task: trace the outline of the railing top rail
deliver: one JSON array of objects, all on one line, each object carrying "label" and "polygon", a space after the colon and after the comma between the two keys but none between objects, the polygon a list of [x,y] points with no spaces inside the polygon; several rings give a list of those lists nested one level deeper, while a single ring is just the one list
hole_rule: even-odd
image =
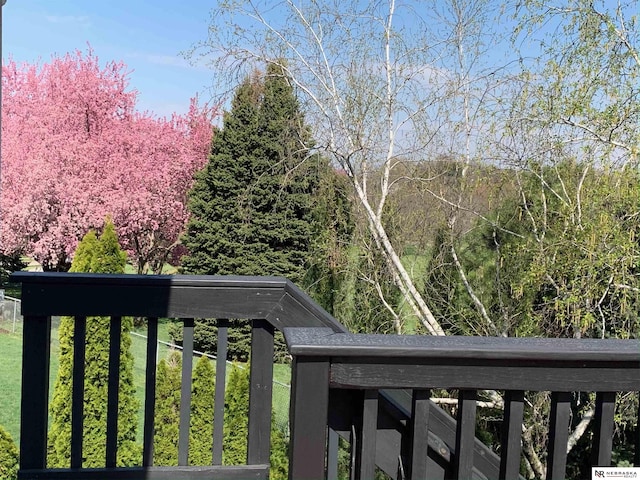
[{"label": "railing top rail", "polygon": [[225,318],[265,319],[281,330],[286,327],[326,327],[337,332],[345,332],[346,328],[319,306],[304,292],[286,278],[269,276],[133,275],[45,272],[17,272],[11,275],[11,281],[22,283],[22,314],[36,316],[62,315],[109,316],[125,315],[154,317]]},{"label": "railing top rail", "polygon": [[11,281],[19,282],[23,284],[43,284],[72,285],[85,284],[97,288],[107,285],[150,286],[162,287],[168,284],[175,286],[212,287],[220,288],[249,287],[275,288],[282,289],[289,284],[294,286],[290,281],[283,277],[269,276],[226,276],[204,275],[149,275],[127,274],[104,274],[60,272],[33,272],[19,271],[11,274]]},{"label": "railing top rail", "polygon": [[306,328],[284,331],[290,351],[294,355],[307,356],[356,357],[381,357],[401,359],[414,359],[496,361],[569,361],[589,363],[604,362],[630,362],[640,369],[640,339],[584,339],[477,337],[451,336],[442,337],[423,335],[386,335],[337,333],[325,328]]}]

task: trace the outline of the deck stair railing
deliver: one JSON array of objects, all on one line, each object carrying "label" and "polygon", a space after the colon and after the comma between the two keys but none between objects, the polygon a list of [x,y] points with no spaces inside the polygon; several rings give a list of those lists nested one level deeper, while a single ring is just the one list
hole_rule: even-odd
[{"label": "deck stair railing", "polygon": [[[598,462],[610,456],[610,435],[613,395],[607,392],[640,390],[640,349],[639,342],[585,343],[573,354],[557,343],[531,350],[522,340],[505,339],[497,354],[477,346],[494,340],[353,335],[289,281],[273,277],[153,276],[17,272],[11,280],[22,283],[22,312],[24,319],[19,478],[24,479],[167,479],[171,478],[268,479],[273,369],[274,331],[285,331],[293,360],[293,386],[290,411],[291,426],[290,477],[294,479],[337,478],[338,436],[350,441],[352,478],[368,479],[374,464],[392,478],[517,478],[519,412],[522,407],[522,390],[554,390],[554,446],[563,443],[563,425],[567,418],[567,391],[597,389],[601,429]],[[245,319],[252,324],[247,465],[222,466],[224,367],[217,371],[212,459],[211,466],[189,466],[189,421],[194,318],[218,318],[218,358],[226,358],[227,319]],[[142,464],[138,467],[117,467],[118,372],[120,323],[124,315],[148,318]],[[177,467],[153,466],[154,405],[158,318],[182,318],[184,354]],[[87,316],[111,316],[111,342],[105,468],[82,467],[82,410],[84,390],[84,339]],[[73,372],[71,460],[70,469],[47,468],[47,437],[51,327],[51,316],[74,316],[74,368]],[[473,425],[475,389],[506,389],[507,435],[501,459],[474,436]],[[457,422],[428,399],[430,388],[461,388]],[[563,459],[561,446],[556,446],[550,472],[560,471]],[[532,358],[537,351],[550,358]]]},{"label": "deck stair railing", "polygon": [[[383,461],[376,443],[380,437],[377,432],[384,427],[384,411],[379,405],[391,390],[412,391],[411,411],[404,434],[392,452],[385,452],[405,478],[420,479],[452,478],[461,479],[484,478],[518,479],[521,462],[521,445],[525,391],[552,391],[546,479],[565,479],[572,392],[596,392],[596,402],[591,460],[591,466],[611,466],[616,392],[640,392],[640,340],[611,340],[371,335],[338,333],[326,328],[314,329],[285,329],[285,337],[293,358],[290,478],[323,478],[328,448],[324,433],[327,426],[350,436],[355,449],[353,456],[353,479],[370,479],[375,477],[375,467]],[[475,443],[477,390],[504,390],[504,413],[501,444],[501,458],[497,471],[491,463],[478,471],[479,458]],[[457,428],[449,463],[443,463],[430,437],[433,423],[438,421],[430,401],[430,389],[458,389]],[[636,423],[635,464],[640,464],[640,430]]]}]

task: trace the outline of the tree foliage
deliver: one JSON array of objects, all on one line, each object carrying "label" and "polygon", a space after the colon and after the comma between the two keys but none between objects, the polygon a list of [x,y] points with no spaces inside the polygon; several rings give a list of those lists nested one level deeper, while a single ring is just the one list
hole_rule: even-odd
[{"label": "tree foliage", "polygon": [[19,454],[18,449],[11,436],[1,425],[0,427],[0,477],[4,480],[17,480],[17,476],[19,465]]},{"label": "tree foliage", "polygon": [[[97,467],[105,465],[105,450],[109,353],[109,333],[110,319],[102,317],[87,317],[86,323],[85,368],[83,452],[83,467]],[[49,432],[49,449],[48,462],[50,466],[67,468],[70,464],[71,452],[71,411],[74,319],[70,317],[62,317],[59,328],[60,356],[58,375],[55,383],[51,408],[52,423]],[[117,446],[118,450],[117,462],[119,466],[130,466],[139,464],[141,451],[136,443],[137,415],[138,406],[133,381],[133,357],[131,351],[131,339],[129,333],[132,327],[133,318],[123,317],[121,331]],[[79,245],[71,268],[72,272],[123,273],[127,254],[120,249],[113,224],[108,220],[99,239],[93,231],[89,231]]]},{"label": "tree foliage", "polygon": [[[363,223],[370,232],[362,248],[376,249],[378,273],[361,280],[372,281],[378,297],[384,290],[377,282],[388,275],[403,298],[404,308],[432,334],[444,334],[403,259],[402,249],[394,242],[392,231],[385,223],[389,198],[402,181],[397,173],[406,162],[428,162],[446,155],[467,157],[469,164],[484,148],[486,118],[482,116],[484,99],[494,98],[501,85],[502,69],[482,63],[480,55],[491,48],[483,42],[492,40],[485,27],[493,21],[497,6],[485,1],[449,1],[427,10],[418,2],[369,2],[355,6],[347,3],[317,2],[305,4],[291,0],[273,2],[248,0],[221,4],[213,11],[208,40],[201,43],[199,53],[216,55],[215,64],[221,67],[231,61],[240,68],[223,70],[227,79],[234,81],[234,75],[262,61],[276,62],[287,74],[296,87],[321,149],[347,174]],[[379,299],[394,319],[395,331],[402,331],[404,315],[391,298]],[[462,202],[456,192],[444,196],[433,189],[432,194],[448,207]],[[432,179],[424,176],[415,180],[427,185]]]},{"label": "tree foliage", "polygon": [[158,364],[157,371],[156,403],[154,429],[154,465],[163,466],[176,466],[178,462],[178,448],[181,372],[181,356],[179,352],[173,350],[166,360],[162,358]]},{"label": "tree foliage", "polygon": [[85,54],[78,51],[42,64],[18,64],[11,60],[2,67],[3,96],[2,115],[2,165],[0,247],[5,254],[21,253],[32,256],[47,270],[67,270],[79,240],[88,230],[100,228],[105,215],[111,215],[125,249],[140,272],[150,270],[159,271],[173,250],[186,221],[186,193],[191,184],[193,173],[203,166],[210,145],[212,112],[206,108],[198,108],[194,100],[188,114],[162,118],[136,111],[136,92],[129,89],[126,68],[123,63],[109,62],[102,67],[97,57],[90,51]]},{"label": "tree foliage", "polygon": [[249,370],[246,368],[241,368],[234,363],[229,374],[225,396],[224,431],[223,465],[241,465],[246,463],[247,455],[248,421],[249,379]]},{"label": "tree foliage", "polygon": [[[250,368],[241,368],[235,363],[230,371],[225,398],[223,465],[241,465],[246,464],[247,456],[248,421]],[[283,480],[287,478],[288,464],[287,442],[283,432],[275,426],[272,414],[271,431],[270,478]]]},{"label": "tree foliage", "polygon": [[207,465],[211,464],[212,457],[213,435],[214,408],[215,386],[215,371],[210,360],[205,356],[201,356],[196,364],[193,375],[191,407],[191,417],[189,455],[189,462],[193,465]]},{"label": "tree foliage", "polygon": [[288,78],[276,65],[269,65],[263,79],[257,72],[245,80],[236,91],[230,112],[225,112],[222,129],[216,134],[207,166],[196,175],[196,180],[189,196],[189,208],[191,215],[183,241],[189,253],[181,259],[184,272],[204,274],[280,275],[297,282],[302,278],[309,253],[312,231],[312,195],[317,189],[320,173],[327,163],[319,155],[310,155],[307,145],[310,137]]},{"label": "tree foliage", "polygon": [[[290,80],[279,66],[270,63],[264,74],[256,72],[246,78],[236,91],[229,111],[224,114],[222,129],[216,133],[208,163],[198,174],[189,196],[189,209],[191,214],[183,241],[189,253],[182,258],[182,270],[187,273],[229,275],[274,275],[286,277],[296,283],[303,283],[312,261],[317,267],[325,258],[324,269],[331,263],[328,259],[329,239],[321,239],[322,231],[331,236],[326,223],[332,221],[318,211],[321,206],[326,209],[327,193],[335,187],[332,170],[324,158],[310,149],[313,143]],[[242,326],[230,331],[230,359],[244,361],[248,359],[248,324]],[[197,347],[215,354],[216,334],[213,323],[200,320],[196,322],[194,335]],[[174,339],[180,340],[180,332],[174,332]],[[277,351],[285,351],[281,340]]]}]

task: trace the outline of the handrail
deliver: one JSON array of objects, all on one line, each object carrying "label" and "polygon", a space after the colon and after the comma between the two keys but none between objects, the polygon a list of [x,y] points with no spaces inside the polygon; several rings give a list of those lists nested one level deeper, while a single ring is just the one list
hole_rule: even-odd
[{"label": "handrail", "polygon": [[[221,467],[222,427],[215,431],[213,466],[188,468],[189,419],[191,380],[190,362],[183,362],[178,460],[180,468],[174,472],[186,478],[214,476],[218,478],[267,478],[269,471],[271,404],[271,383],[273,379],[273,335],[275,329],[312,325],[343,332],[345,328],[318,306],[303,292],[286,279],[273,277],[160,276],[66,273],[16,272],[11,279],[22,284],[22,312],[24,316],[20,478],[117,478],[125,474],[129,478],[170,478],[172,469],[152,467],[157,327],[158,317],[181,318],[184,322],[184,346],[189,353],[193,348],[193,318],[219,318],[218,356],[226,359],[226,319],[243,318],[252,323],[252,359],[250,374],[248,447],[246,467]],[[111,317],[111,338],[119,338],[120,319],[125,316],[141,316],[149,319],[146,367],[145,417],[142,467],[116,468],[117,447],[115,441],[117,433],[118,341],[110,348],[109,393],[105,469],[82,469],[82,412],[84,386],[82,369],[74,369],[71,422],[71,469],[46,469],[51,316],[69,316],[74,318],[74,345],[84,345],[87,317]],[[224,388],[216,390],[216,410],[224,407]],[[85,350],[79,347],[74,353],[74,364],[82,365]],[[219,376],[217,384],[224,387],[224,378]]]},{"label": "handrail", "polygon": [[[155,347],[157,336],[157,319],[165,317],[185,319],[185,339],[193,333],[191,318],[220,318],[218,348],[225,344],[227,326],[223,319],[240,318],[252,320],[254,325],[253,345],[263,360],[252,364],[253,411],[258,411],[258,398],[266,398],[270,394],[253,385],[255,379],[262,386],[272,374],[270,367],[273,329],[298,328],[324,328],[333,333],[346,333],[347,329],[320,307],[305,293],[288,280],[276,277],[263,277],[164,275],[159,276],[40,272],[15,272],[10,279],[22,284],[22,311],[25,317],[24,329],[22,415],[21,439],[22,471],[31,470],[36,477],[45,466],[51,316],[74,316],[81,332],[85,316],[108,316],[115,319],[124,316],[138,316],[149,318],[146,388],[151,393],[155,383]],[[398,478],[395,471],[397,462],[391,456],[399,448],[398,439],[410,415],[404,398],[391,391],[381,393],[383,408],[392,427],[379,431],[378,453],[381,467],[393,478]],[[445,441],[455,435],[456,423],[451,417],[435,405],[431,405],[435,428],[428,439],[446,464],[451,454]],[[474,440],[479,469],[486,476],[496,469],[500,459],[479,441]],[[150,474],[150,439],[153,433],[152,425],[147,422],[144,432],[146,474]],[[148,394],[145,403],[145,418],[153,417],[153,394]],[[218,385],[223,385],[224,369],[217,373]],[[258,465],[265,463],[263,454],[253,462]],[[214,463],[221,459],[219,445],[214,457]],[[334,431],[345,437],[346,432],[336,425]],[[257,445],[261,444],[259,435],[253,435]],[[183,375],[188,376],[187,367],[183,364]],[[266,425],[269,417],[263,415],[262,422]],[[81,403],[78,396],[75,401],[79,410]],[[218,356],[224,358],[227,354],[218,352]],[[36,350],[38,355],[28,355]]]},{"label": "handrail", "polygon": [[336,332],[347,332],[346,328],[312,300],[308,295],[287,279],[279,277],[213,276],[178,275],[130,275],[42,272],[16,272],[11,275],[11,281],[22,284],[22,310],[24,315],[62,315],[111,316],[124,315],[166,317],[237,318],[263,318],[280,330],[286,327],[327,327]]},{"label": "handrail", "polygon": [[[596,434],[593,448],[594,466],[610,464],[615,392],[640,392],[640,340],[595,340],[485,337],[448,337],[377,335],[337,333],[325,328],[285,329],[285,338],[295,363],[292,383],[294,406],[302,404],[328,405],[329,410],[343,408],[358,401],[357,412],[351,411],[348,415],[357,421],[356,478],[370,478],[375,460],[375,431],[379,426],[379,390],[384,389],[413,389],[412,415],[408,424],[409,436],[403,467],[417,478],[431,478],[426,453],[429,440],[426,427],[430,420],[429,389],[459,389],[457,429],[455,445],[452,451],[455,478],[478,478],[478,472],[473,470],[474,458],[473,438],[475,429],[476,390],[506,390],[502,463],[499,478],[518,478],[521,451],[520,440],[525,391],[553,391],[548,468],[548,478],[564,478],[566,461],[571,392],[580,391],[596,392]],[[307,415],[306,409],[292,410],[292,470],[302,477],[319,477],[323,454],[320,432],[322,423],[331,423],[332,419]],[[313,398],[309,397],[310,382],[315,383]]]}]

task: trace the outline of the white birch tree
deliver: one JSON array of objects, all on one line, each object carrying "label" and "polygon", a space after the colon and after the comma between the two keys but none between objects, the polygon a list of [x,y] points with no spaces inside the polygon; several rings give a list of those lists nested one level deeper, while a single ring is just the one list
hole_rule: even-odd
[{"label": "white birch tree", "polygon": [[[477,152],[479,106],[494,87],[497,70],[482,70],[474,60],[479,49],[466,51],[470,42],[481,42],[482,21],[489,19],[491,1],[451,1],[448,8],[428,7],[417,1],[378,0],[370,2],[346,2],[241,0],[224,3],[212,12],[208,39],[196,48],[191,57],[201,53],[220,71],[226,72],[230,86],[246,69],[268,62],[280,64],[292,79],[304,105],[307,118],[314,127],[317,148],[328,154],[349,175],[355,195],[365,214],[371,235],[407,305],[431,335],[441,335],[445,333],[408,271],[384,224],[383,213],[392,190],[401,179],[393,174],[399,162],[434,160],[448,154],[462,155],[467,166]],[[455,226],[461,197],[444,198],[451,206],[450,222]],[[461,138],[465,148],[452,147]],[[449,17],[451,25],[443,24],[441,16]],[[402,332],[402,324],[398,321],[395,331]],[[449,110],[462,106],[463,111]]]}]

